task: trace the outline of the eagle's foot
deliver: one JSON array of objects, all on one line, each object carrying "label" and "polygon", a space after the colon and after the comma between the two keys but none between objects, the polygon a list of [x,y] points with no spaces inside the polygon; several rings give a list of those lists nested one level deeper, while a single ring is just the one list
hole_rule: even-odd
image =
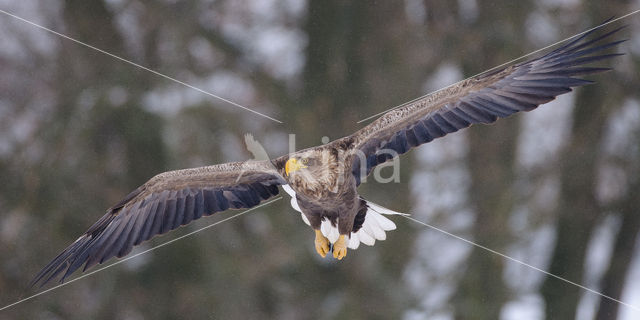
[{"label": "eagle's foot", "polygon": [[339,260],[340,260],[346,256],[347,252],[347,243],[345,235],[340,235],[338,239],[333,245],[333,257]]},{"label": "eagle's foot", "polygon": [[326,255],[330,250],[330,243],[328,239],[322,234],[320,230],[315,230],[315,248],[318,253],[318,254],[324,258]]}]

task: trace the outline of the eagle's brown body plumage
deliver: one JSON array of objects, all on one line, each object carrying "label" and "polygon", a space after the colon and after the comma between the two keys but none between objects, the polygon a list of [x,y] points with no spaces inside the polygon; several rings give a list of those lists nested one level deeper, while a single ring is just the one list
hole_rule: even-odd
[{"label": "eagle's brown body plumage", "polygon": [[[272,160],[238,162],[162,173],[154,177],[134,191],[113,207],[86,232],[45,267],[31,283],[41,285],[62,274],[60,282],[83,265],[85,269],[108,259],[127,255],[135,245],[204,216],[229,209],[250,208],[278,194],[279,184],[293,197],[292,206],[303,213],[303,218],[316,232],[316,249],[323,257],[331,243],[334,247],[334,257],[343,258],[347,247],[356,249],[360,242],[371,245],[377,240],[385,240],[385,231],[394,230],[395,224],[380,214],[398,214],[362,199],[357,192],[357,187],[375,166],[422,144],[477,123],[490,123],[520,111],[529,111],[575,88],[592,82],[574,77],[609,70],[584,65],[619,55],[602,53],[607,49],[613,47],[623,41],[596,44],[615,33],[619,29],[588,39],[598,28],[541,57],[468,79],[436,93],[421,98],[388,112],[374,122],[351,135],[318,147],[302,150]],[[336,255],[336,246],[341,254]]]}]

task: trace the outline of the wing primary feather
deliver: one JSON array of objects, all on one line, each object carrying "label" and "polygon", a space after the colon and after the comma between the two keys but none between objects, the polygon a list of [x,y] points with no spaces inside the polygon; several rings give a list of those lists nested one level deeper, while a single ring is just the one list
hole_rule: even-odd
[{"label": "wing primary feather", "polygon": [[194,196],[194,215],[193,220],[195,220],[201,218],[204,213],[204,197],[202,191],[203,190],[196,190]]},{"label": "wing primary feather", "polygon": [[271,185],[267,185],[266,188],[270,191],[272,195],[278,195],[279,193],[278,187],[277,184],[273,184]]},{"label": "wing primary feather", "polygon": [[431,118],[426,118],[428,119],[422,120],[422,123],[425,127],[429,135],[435,139],[440,137],[446,134]]},{"label": "wing primary feather", "polygon": [[165,201],[165,213],[163,219],[162,226],[160,230],[160,234],[164,234],[173,229],[173,223],[175,218],[176,212],[176,204],[175,193],[172,193]]},{"label": "wing primary feather", "polygon": [[538,105],[546,103],[554,99],[554,96],[544,95],[536,95],[521,93],[514,93],[507,90],[500,89],[493,92],[493,93],[504,97],[513,99],[513,100],[530,104],[534,105]]},{"label": "wing primary feather", "polygon": [[448,110],[442,114],[442,116],[459,129],[465,128],[470,126],[471,122],[455,114],[452,110]]},{"label": "wing primary feather", "polygon": [[425,143],[429,142],[434,139],[429,134],[425,126],[422,122],[418,122],[413,128],[414,133],[416,137],[421,143]]},{"label": "wing primary feather", "polygon": [[148,236],[153,223],[153,219],[156,218],[154,214],[157,208],[158,204],[157,202],[151,202],[144,208],[143,215],[145,216],[144,225],[142,229],[138,238],[135,243],[138,244],[148,239]]},{"label": "wing primary feather", "polygon": [[[126,222],[131,225],[126,235],[126,240],[121,244],[121,249],[118,253],[118,257],[121,257],[127,254],[133,248],[133,244],[139,233],[141,226],[142,228],[141,217],[142,215],[138,214],[140,203],[137,203],[130,207],[126,209],[130,217]],[[85,265],[85,270],[91,266]]]},{"label": "wing primary feather", "polygon": [[[577,45],[570,48],[566,47],[564,50],[560,50],[560,52],[556,52],[555,56],[565,54],[569,54],[577,52],[579,50],[597,42],[618,32],[627,27],[624,25],[619,27],[592,39],[588,41],[583,42]],[[580,37],[580,40],[589,34],[597,30],[595,29]],[[598,48],[602,46],[598,46],[594,48]],[[621,40],[624,41],[626,40]]]},{"label": "wing primary feather", "polygon": [[195,197],[189,192],[191,191],[185,191],[185,204],[184,215],[183,220],[181,224],[185,225],[189,223],[193,220],[194,211],[195,203]]},{"label": "wing primary feather", "polygon": [[622,26],[615,29],[609,32],[603,34],[588,41],[580,43],[579,42],[598,30],[603,26],[601,25],[583,34],[575,39],[564,45],[554,50],[539,59],[549,58],[566,53],[570,53],[574,52],[601,40],[607,37],[616,33],[627,26]]},{"label": "wing primary feather", "polygon": [[156,235],[160,233],[164,220],[166,204],[166,196],[169,192],[165,190],[157,196],[156,202],[158,202],[158,206],[153,214],[154,214],[153,224],[150,230],[150,233],[147,239],[149,239]]},{"label": "wing primary feather", "polygon": [[481,99],[481,98],[476,96],[465,101],[476,108],[483,108],[489,112],[502,118],[506,117],[518,111],[505,106],[501,105],[488,100]]},{"label": "wing primary feather", "polygon": [[516,109],[520,111],[528,111],[533,109],[537,107],[537,104],[527,103],[520,101],[515,100],[511,98],[492,93],[489,93],[483,96],[498,104],[509,107],[509,108]]},{"label": "wing primary feather", "polygon": [[414,147],[420,145],[420,143],[413,130],[409,129],[410,130],[406,130],[406,136],[407,142],[410,147]]},{"label": "wing primary feather", "polygon": [[271,195],[270,193],[265,187],[262,183],[257,182],[251,184],[251,188],[259,195],[259,197],[265,200],[271,197]]},{"label": "wing primary feather", "polygon": [[472,105],[463,100],[459,104],[459,108],[460,108],[477,119],[481,123],[492,123],[497,120],[497,116],[489,112],[484,108],[476,108]]},{"label": "wing primary feather", "polygon": [[221,190],[216,190],[215,194],[216,196],[218,207],[219,207],[221,211],[227,210],[229,207],[229,203],[225,196],[224,198],[223,191]]},{"label": "wing primary feather", "polygon": [[165,203],[165,213],[161,230],[161,235],[169,231],[174,229],[174,223],[177,213],[177,196],[179,192],[176,190],[171,190],[166,197],[164,201]]},{"label": "wing primary feather", "polygon": [[85,263],[85,269],[87,265],[93,265],[100,263],[104,252],[107,248],[111,241],[115,241],[118,233],[120,231],[125,227],[121,222],[124,217],[120,215],[115,219],[105,228],[103,232],[90,239],[90,241],[86,241],[82,249],[74,253],[74,257],[69,259],[70,266],[68,272],[62,277],[65,278],[84,263]]},{"label": "wing primary feather", "polygon": [[406,135],[404,130],[399,132],[398,132],[393,139],[393,145],[395,145],[395,147],[393,148],[389,148],[394,150],[400,154],[406,153],[410,148],[407,143]]},{"label": "wing primary feather", "polygon": [[184,195],[182,191],[178,191],[176,194],[176,212],[173,223],[173,229],[175,229],[182,225],[182,221],[184,221],[185,199]]},{"label": "wing primary feather", "polygon": [[[278,186],[284,182],[271,161],[261,161],[239,162],[205,167],[180,170],[158,174],[129,194],[113,206],[80,237],[60,253],[39,272],[29,284],[42,286],[57,276],[61,282],[84,265],[84,270],[115,256],[121,257],[127,255],[134,246],[156,235],[165,233],[204,215],[229,208],[229,201],[226,196],[235,201],[234,206],[248,207],[259,204],[261,200],[278,194]],[[235,185],[228,185],[228,176],[237,175],[245,181]],[[248,174],[244,176],[240,175],[248,170]]]},{"label": "wing primary feather", "polygon": [[[116,243],[120,240],[124,230],[128,227],[126,222],[130,216],[120,216],[121,218],[114,221],[113,225],[116,226],[112,231],[103,233],[106,240],[101,244],[98,251],[93,254],[99,259],[99,263],[103,263],[114,255],[108,256],[113,253]],[[82,264],[83,261],[77,261],[80,262],[78,266]],[[72,262],[73,267],[77,262]]]},{"label": "wing primary feather", "polygon": [[443,117],[443,115],[439,113],[434,113],[433,118],[434,122],[446,133],[451,133],[456,131],[459,129],[456,124],[449,122],[447,118]]},{"label": "wing primary feather", "polygon": [[518,81],[513,82],[513,83],[509,85],[517,86],[540,87],[547,87],[551,86],[558,87],[573,87],[580,86],[593,83],[593,81],[582,79],[566,77],[559,78],[537,79],[533,79],[533,77],[519,77]]},{"label": "wing primary feather", "polygon": [[137,245],[137,241],[139,238],[142,227],[143,228],[146,217],[143,213],[141,207],[142,207],[141,203],[137,203],[135,206],[129,209],[132,215],[135,215],[136,217],[132,222],[134,226],[132,230],[130,231],[129,238],[126,245],[131,247]]},{"label": "wing primary feather", "polygon": [[256,205],[260,203],[260,198],[257,192],[253,189],[251,185],[246,185],[247,190],[245,192],[244,190],[245,197],[247,201],[245,202],[246,206],[244,207],[251,207]]},{"label": "wing primary feather", "polygon": [[557,70],[546,73],[542,73],[542,75],[553,76],[560,76],[564,77],[573,76],[580,76],[584,75],[600,73],[610,71],[612,70],[612,68],[604,67],[572,67],[567,69]]},{"label": "wing primary feather", "polygon": [[620,56],[625,54],[621,53],[612,53],[610,54],[606,54],[602,55],[592,56],[568,60],[560,60],[556,62],[544,65],[544,69],[537,70],[540,72],[551,72],[555,69],[560,68],[564,68],[586,64],[595,62],[615,57]]},{"label": "wing primary feather", "polygon": [[204,215],[207,216],[211,215],[219,210],[217,206],[217,202],[216,198],[215,191],[210,189],[203,189],[202,192],[204,204]]},{"label": "wing primary feather", "polygon": [[128,239],[133,228],[135,224],[133,220],[135,220],[133,214],[128,214],[121,223],[125,226],[117,237],[115,242],[111,246],[107,252],[102,260],[103,262],[110,258],[114,256],[121,257],[125,255],[129,252],[131,247],[127,248]]},{"label": "wing primary feather", "polygon": [[566,93],[572,90],[568,87],[535,87],[519,86],[509,85],[502,90],[518,94],[524,94],[542,96],[555,96]]}]

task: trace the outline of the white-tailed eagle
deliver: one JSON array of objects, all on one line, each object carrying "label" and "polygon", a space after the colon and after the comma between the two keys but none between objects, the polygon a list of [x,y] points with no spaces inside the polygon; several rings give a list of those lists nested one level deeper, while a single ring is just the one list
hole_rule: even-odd
[{"label": "white-tailed eagle", "polygon": [[280,185],[292,196],[291,205],[302,214],[302,219],[315,230],[315,249],[323,257],[330,252],[338,259],[345,257],[348,248],[356,249],[360,243],[371,245],[377,240],[384,240],[386,231],[395,229],[395,224],[384,216],[397,213],[372,203],[359,196],[357,189],[362,178],[367,176],[375,166],[424,143],[478,123],[490,123],[520,111],[529,111],[573,89],[593,82],[575,77],[606,71],[610,68],[586,66],[591,63],[611,58],[621,54],[605,52],[625,40],[606,42],[618,29],[599,35],[595,34],[599,27],[540,57],[471,78],[453,86],[388,112],[370,124],[351,135],[320,146],[299,151],[271,160],[237,162],[162,173],[152,178],[112,207],[81,236],[48,264],[32,281],[32,285],[42,285],[59,276],[61,282],[76,270],[83,266],[84,270],[114,257],[125,257],[136,245],[205,216],[230,209],[251,208],[278,194]]}]

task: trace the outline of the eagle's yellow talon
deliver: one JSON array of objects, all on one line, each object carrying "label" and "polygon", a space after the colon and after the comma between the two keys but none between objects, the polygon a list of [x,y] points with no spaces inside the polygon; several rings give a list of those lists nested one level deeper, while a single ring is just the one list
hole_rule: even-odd
[{"label": "eagle's yellow talon", "polygon": [[346,239],[344,235],[340,235],[337,241],[334,243],[333,248],[333,257],[339,260],[340,260],[346,256],[347,252],[347,243]]},{"label": "eagle's yellow talon", "polygon": [[318,254],[324,258],[326,255],[330,250],[330,243],[328,239],[318,230],[315,230],[316,237],[315,238],[315,247]]}]

